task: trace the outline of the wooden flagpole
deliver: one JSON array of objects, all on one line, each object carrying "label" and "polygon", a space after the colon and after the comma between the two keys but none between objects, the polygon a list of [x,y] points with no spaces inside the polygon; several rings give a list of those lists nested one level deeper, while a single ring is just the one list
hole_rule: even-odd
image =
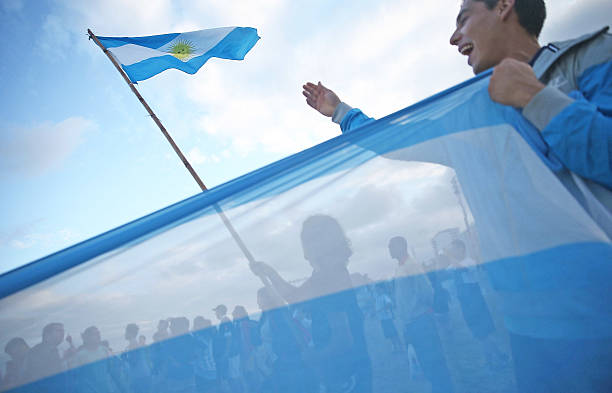
[{"label": "wooden flagpole", "polygon": [[[110,52],[99,40],[89,28],[87,31],[90,39],[93,39],[96,44],[100,47],[110,60],[129,86],[132,91],[147,111],[168,141],[202,191],[207,191],[208,189],[193,168],[174,141],[161,122],[141,95],[117,61]],[[215,203],[214,207],[224,224],[249,262],[254,263],[254,258],[237,232],[219,205]],[[265,285],[268,286],[267,280],[260,276]]]}]

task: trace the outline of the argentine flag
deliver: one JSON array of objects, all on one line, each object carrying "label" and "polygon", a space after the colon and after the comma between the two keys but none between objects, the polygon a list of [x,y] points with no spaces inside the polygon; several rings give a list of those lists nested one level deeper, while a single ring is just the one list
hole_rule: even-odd
[{"label": "argentine flag", "polygon": [[140,37],[97,37],[100,41],[120,64],[132,82],[142,81],[170,68],[175,68],[190,74],[196,73],[208,59],[214,57],[233,60],[243,60],[245,56],[260,38],[255,28],[247,27],[224,27],[183,33],[177,33]]}]

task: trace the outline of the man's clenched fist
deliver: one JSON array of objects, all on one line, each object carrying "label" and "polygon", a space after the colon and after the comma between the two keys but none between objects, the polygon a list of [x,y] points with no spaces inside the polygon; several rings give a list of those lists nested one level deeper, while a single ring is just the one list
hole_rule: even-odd
[{"label": "man's clenched fist", "polygon": [[518,108],[523,108],[530,102],[530,100],[546,86],[538,80],[533,70],[529,64],[510,58],[506,58],[495,67],[492,74],[488,90],[492,100],[501,104],[511,106]]}]

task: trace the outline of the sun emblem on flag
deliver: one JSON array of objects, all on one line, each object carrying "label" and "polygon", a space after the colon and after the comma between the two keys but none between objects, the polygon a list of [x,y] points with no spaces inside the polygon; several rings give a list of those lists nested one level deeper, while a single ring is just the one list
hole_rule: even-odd
[{"label": "sun emblem on flag", "polygon": [[181,40],[174,43],[168,48],[167,52],[178,59],[184,62],[189,60],[194,57],[196,48],[192,42],[185,40]]}]

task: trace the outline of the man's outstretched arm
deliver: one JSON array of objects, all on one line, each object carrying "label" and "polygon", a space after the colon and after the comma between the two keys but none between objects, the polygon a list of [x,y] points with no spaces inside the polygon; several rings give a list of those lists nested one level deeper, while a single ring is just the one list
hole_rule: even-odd
[{"label": "man's outstretched arm", "polygon": [[307,104],[323,115],[328,117],[332,117],[332,121],[339,124],[343,133],[351,131],[375,119],[366,116],[360,109],[353,108],[341,101],[337,95],[331,90],[326,87],[320,82],[316,84],[308,82],[303,85],[303,94],[306,98]]}]

